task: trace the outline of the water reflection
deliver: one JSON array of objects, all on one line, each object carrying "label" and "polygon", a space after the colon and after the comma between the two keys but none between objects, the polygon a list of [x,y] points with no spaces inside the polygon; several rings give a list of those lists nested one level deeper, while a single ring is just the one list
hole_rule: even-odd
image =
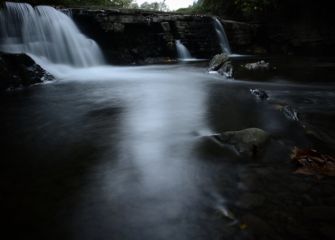
[{"label": "water reflection", "polygon": [[[83,231],[76,232],[76,239],[89,239],[92,233],[105,238],[115,234],[126,239],[134,239],[134,235],[142,239],[182,239],[197,238],[205,233],[199,227],[203,221],[200,211],[206,216],[206,195],[202,193],[204,182],[210,181],[208,169],[203,169],[203,164],[199,163],[194,155],[193,148],[195,137],[194,132],[207,128],[206,110],[207,88],[205,84],[199,77],[204,73],[195,71],[189,74],[176,75],[172,79],[170,74],[164,73],[156,74],[154,79],[150,78],[139,81],[128,81],[127,85],[117,81],[112,84],[109,94],[113,95],[114,91],[126,90],[121,97],[124,110],[119,114],[120,124],[120,133],[108,132],[112,140],[113,151],[107,151],[90,177],[92,183],[85,192],[81,200],[82,204],[78,208],[73,222]],[[80,221],[85,216],[91,216],[91,221],[106,230],[97,232],[95,228],[88,227]],[[191,76],[194,82],[189,84]],[[199,212],[195,215],[194,208]]]},{"label": "water reflection", "polygon": [[[4,209],[3,213],[12,229],[29,222],[28,235],[40,239],[255,239],[264,232],[259,230],[259,226],[265,227],[267,233],[288,239],[310,231],[308,226],[298,233],[288,227],[314,223],[311,219],[301,216],[302,207],[324,204],[330,193],[318,187],[314,180],[292,175],[288,159],[290,148],[296,144],[308,147],[312,142],[298,124],[289,120],[274,107],[278,99],[307,112],[313,109],[324,109],[327,104],[331,110],[333,94],[325,88],[314,90],[310,87],[267,82],[226,81],[217,76],[208,75],[201,67],[185,66],[159,66],[128,68],[114,68],[104,67],[73,72],[68,76],[52,84],[36,86],[25,91],[4,96],[1,105],[0,140],[4,143],[5,155],[9,156],[1,161],[1,179],[0,184]],[[248,127],[259,127],[273,134],[274,139],[260,157],[252,160],[241,158],[228,149],[223,148],[208,140],[205,135],[228,130],[239,130]],[[266,102],[257,101],[250,93],[249,88],[262,88],[268,92],[270,99]],[[333,189],[333,183],[329,180],[324,186]],[[240,228],[244,223],[250,227],[246,230]]]}]

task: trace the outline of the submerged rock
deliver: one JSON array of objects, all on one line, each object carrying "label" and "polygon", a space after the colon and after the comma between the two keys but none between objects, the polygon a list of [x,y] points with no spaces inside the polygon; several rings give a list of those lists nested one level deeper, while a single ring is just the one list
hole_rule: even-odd
[{"label": "submerged rock", "polygon": [[258,153],[257,152],[261,151],[262,148],[269,138],[270,136],[268,133],[261,129],[255,128],[249,128],[244,130],[236,131],[229,131],[218,134],[213,136],[216,140],[223,144],[226,144],[231,145],[235,148],[237,152],[241,154],[245,154],[249,156],[253,156]]},{"label": "submerged rock", "polygon": [[270,64],[266,62],[263,60],[260,61],[252,63],[245,64],[244,67],[249,70],[268,70],[270,65]]},{"label": "submerged rock", "polygon": [[310,219],[324,221],[331,221],[335,220],[335,207],[329,206],[310,206],[302,209],[303,215],[306,219]]},{"label": "submerged rock", "polygon": [[247,228],[251,230],[255,236],[262,237],[259,239],[269,239],[268,236],[272,236],[271,237],[275,236],[273,228],[264,220],[254,215],[253,215],[250,214],[246,215],[241,218],[241,222],[247,226]]},{"label": "submerged rock", "polygon": [[294,121],[299,121],[299,119],[297,111],[292,107],[288,105],[284,106],[281,110],[287,119]]},{"label": "submerged rock", "polygon": [[24,54],[10,54],[0,53],[0,80],[1,78],[0,86],[0,90],[13,89],[21,87],[25,87],[34,84],[44,82],[42,81],[52,80],[54,77],[46,71],[39,65],[35,63],[33,59],[31,59],[28,55]]},{"label": "submerged rock", "polygon": [[257,98],[261,100],[265,100],[269,98],[268,94],[263,90],[259,89],[250,89],[251,94],[252,94],[257,97]]},{"label": "submerged rock", "polygon": [[245,193],[240,196],[240,200],[237,202],[237,206],[244,209],[250,209],[262,206],[265,200],[265,197],[259,194],[255,193]]}]

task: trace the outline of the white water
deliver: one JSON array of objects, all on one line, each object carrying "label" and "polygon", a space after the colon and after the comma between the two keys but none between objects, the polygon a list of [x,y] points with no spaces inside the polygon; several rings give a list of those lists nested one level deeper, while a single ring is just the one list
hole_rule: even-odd
[{"label": "white water", "polygon": [[182,44],[180,40],[176,40],[176,45],[178,56],[179,59],[182,60],[192,59],[192,57],[189,51],[184,44]]},{"label": "white water", "polygon": [[61,64],[73,67],[85,67],[96,66],[104,64],[104,60],[102,52],[96,42],[88,38],[81,33],[71,18],[62,12],[48,6],[38,6],[34,8],[30,4],[6,2],[4,9],[0,11],[0,51],[11,53],[25,53],[31,56],[37,63],[42,64],[44,68],[52,73],[54,64]]},{"label": "white water", "polygon": [[217,17],[213,17],[214,25],[219,41],[220,46],[222,50],[222,52],[224,52],[228,54],[230,54],[232,53],[227,36],[225,32],[224,28],[222,24]]}]

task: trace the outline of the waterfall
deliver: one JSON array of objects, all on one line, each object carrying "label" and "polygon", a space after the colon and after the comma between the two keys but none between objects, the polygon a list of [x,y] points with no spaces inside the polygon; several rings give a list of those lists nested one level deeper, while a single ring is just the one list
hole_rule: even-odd
[{"label": "waterfall", "polygon": [[228,54],[232,54],[228,39],[223,26],[221,22],[220,22],[218,18],[214,17],[213,16],[214,26],[214,27],[216,31],[219,41],[220,46],[222,50],[222,52],[224,52]]},{"label": "waterfall", "polygon": [[36,61],[47,61],[53,64],[61,64],[76,67],[86,67],[100,65],[104,63],[103,55],[99,47],[95,41],[89,39],[80,32],[76,25],[70,17],[64,13],[49,6],[38,6],[34,8],[30,4],[20,3],[6,2],[4,10],[0,10],[0,51],[11,53],[25,53],[30,55]]},{"label": "waterfall", "polygon": [[185,46],[186,45],[182,44],[180,40],[176,40],[176,45],[178,56],[179,59],[182,60],[192,59],[192,57],[189,51]]}]

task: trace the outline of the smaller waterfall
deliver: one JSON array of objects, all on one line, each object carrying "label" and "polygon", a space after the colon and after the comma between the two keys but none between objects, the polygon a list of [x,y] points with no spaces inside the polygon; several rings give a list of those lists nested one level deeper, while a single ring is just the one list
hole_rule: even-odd
[{"label": "smaller waterfall", "polygon": [[219,41],[220,46],[222,50],[222,52],[224,52],[228,54],[232,54],[228,39],[223,26],[221,22],[220,22],[218,18],[214,17],[213,16],[214,25]]},{"label": "smaller waterfall", "polygon": [[182,44],[180,40],[176,40],[176,45],[178,56],[179,59],[182,60],[192,59],[192,57],[189,51],[185,46],[186,45]]}]

